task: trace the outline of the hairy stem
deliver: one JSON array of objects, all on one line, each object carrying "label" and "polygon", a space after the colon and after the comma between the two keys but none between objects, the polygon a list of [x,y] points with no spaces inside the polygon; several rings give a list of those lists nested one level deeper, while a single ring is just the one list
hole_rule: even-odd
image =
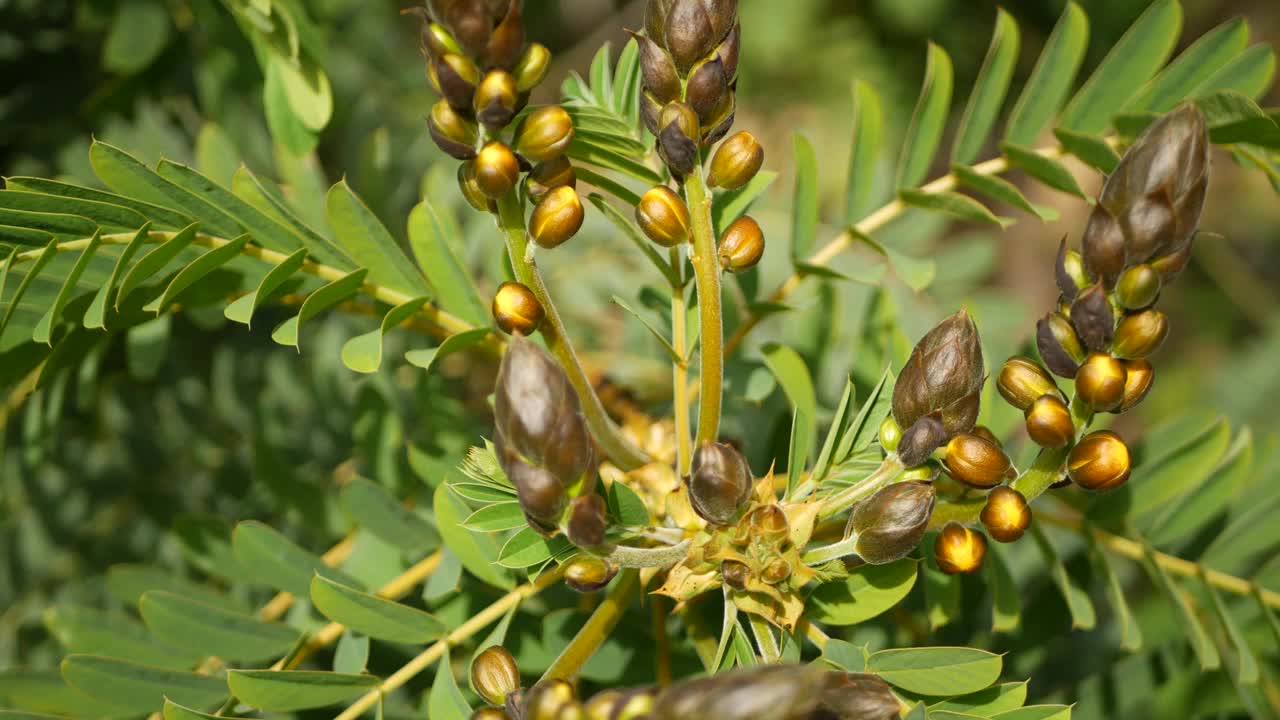
[{"label": "hairy stem", "polygon": [[621,572],[603,602],[599,605],[574,637],[543,675],[541,681],[556,679],[572,680],[583,666],[611,634],[639,589],[639,577],[637,569],[626,569]]},{"label": "hairy stem", "polygon": [[499,221],[504,234],[511,263],[517,279],[531,290],[543,307],[546,317],[540,331],[549,349],[563,367],[580,399],[589,429],[607,457],[624,470],[631,470],[651,462],[646,454],[625,437],[606,412],[579,361],[561,318],[545,286],[535,260],[529,254],[529,245],[518,190],[513,190],[499,201]]},{"label": "hairy stem", "polygon": [[870,496],[886,485],[903,470],[903,464],[895,453],[890,453],[872,474],[842,490],[827,497],[819,510],[818,516],[820,520],[834,516],[853,506],[857,502]]},{"label": "hairy stem", "polygon": [[679,282],[672,285],[671,313],[672,317],[672,346],[684,362],[673,364],[673,414],[676,439],[678,477],[683,477],[689,474],[692,449],[689,409],[688,374],[688,358],[685,291],[680,251],[678,247],[670,250],[670,264],[678,276]]},{"label": "hairy stem", "polygon": [[711,199],[700,164],[687,179],[685,185],[686,197],[691,216],[693,247],[691,257],[694,272],[700,316],[700,384],[701,392],[697,431],[697,445],[718,439],[721,409],[724,356],[721,302],[720,269],[711,217]]}]

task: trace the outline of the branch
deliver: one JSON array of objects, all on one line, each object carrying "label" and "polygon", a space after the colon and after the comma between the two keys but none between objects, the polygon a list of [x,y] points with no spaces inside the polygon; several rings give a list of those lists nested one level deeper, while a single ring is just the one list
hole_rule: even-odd
[{"label": "branch", "polygon": [[716,239],[711,219],[711,198],[705,183],[702,167],[700,163],[686,180],[685,191],[691,217],[693,240],[691,260],[693,265],[700,317],[700,376],[701,396],[699,407],[697,445],[717,440],[720,422],[724,360],[727,351],[723,346],[723,327],[721,307],[720,267],[716,247]]},{"label": "branch", "polygon": [[619,622],[640,586],[638,571],[634,569],[627,569],[622,571],[604,600],[595,610],[578,632],[543,675],[540,682],[556,679],[572,680],[581,668],[607,639]]}]

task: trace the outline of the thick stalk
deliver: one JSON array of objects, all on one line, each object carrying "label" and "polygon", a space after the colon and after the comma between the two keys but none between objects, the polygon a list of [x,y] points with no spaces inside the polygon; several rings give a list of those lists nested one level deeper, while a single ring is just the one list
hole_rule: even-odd
[{"label": "thick stalk", "polygon": [[679,248],[672,248],[670,252],[670,263],[680,281],[671,286],[672,298],[671,304],[672,324],[672,346],[684,362],[673,363],[673,412],[676,441],[678,477],[683,477],[689,474],[691,458],[691,433],[689,411],[687,331],[686,322],[685,286]]},{"label": "thick stalk", "polygon": [[564,324],[553,303],[534,260],[529,254],[529,245],[518,190],[513,190],[498,202],[500,225],[505,237],[509,256],[517,280],[529,288],[541,304],[545,312],[545,319],[540,331],[548,348],[565,370],[580,399],[589,429],[606,456],[623,470],[632,470],[650,462],[648,456],[622,435],[621,431],[607,414],[579,361],[567,334]]},{"label": "thick stalk", "polygon": [[717,254],[716,239],[711,217],[711,198],[705,182],[702,166],[698,165],[685,182],[686,199],[690,210],[693,239],[691,260],[694,271],[700,318],[700,397],[697,436],[697,445],[718,439],[721,408],[724,359],[720,277],[721,270]]},{"label": "thick stalk", "polygon": [[869,476],[826,498],[819,510],[818,516],[820,520],[834,516],[851,507],[857,502],[870,496],[886,485],[903,470],[903,466],[896,453],[891,453],[883,460],[881,465]]},{"label": "thick stalk", "polygon": [[599,605],[574,637],[543,675],[541,682],[556,679],[573,680],[581,668],[607,639],[623,616],[639,588],[639,574],[635,569],[626,569],[621,572],[603,602]]}]

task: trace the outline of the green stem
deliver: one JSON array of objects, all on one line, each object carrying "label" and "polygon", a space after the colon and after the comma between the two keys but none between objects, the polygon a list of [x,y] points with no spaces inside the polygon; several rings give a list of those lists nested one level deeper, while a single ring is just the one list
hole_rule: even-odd
[{"label": "green stem", "polygon": [[691,433],[689,413],[688,372],[688,358],[685,292],[680,252],[679,248],[672,248],[670,252],[670,264],[677,276],[677,281],[671,286],[672,346],[678,355],[686,360],[682,363],[673,363],[673,412],[676,440],[678,477],[685,477],[690,472],[691,452]]},{"label": "green stem", "polygon": [[721,271],[716,250],[716,239],[711,218],[711,199],[700,164],[685,182],[686,197],[690,212],[693,237],[691,260],[693,266],[700,314],[700,397],[697,436],[697,445],[718,439],[722,399],[723,366],[724,360],[720,276]]},{"label": "green stem", "polygon": [[572,680],[582,667],[605,641],[617,625],[639,588],[639,575],[635,569],[626,569],[621,572],[607,596],[543,675],[540,682],[556,679]]},{"label": "green stem", "polygon": [[512,267],[518,280],[532,291],[543,307],[546,317],[540,330],[547,346],[563,367],[580,399],[589,429],[607,457],[624,470],[633,470],[651,461],[646,454],[628,440],[605,411],[582,367],[567,334],[564,324],[554,305],[540,274],[535,261],[529,254],[528,238],[524,224],[523,210],[516,189],[498,201],[499,221],[505,238]]},{"label": "green stem", "polygon": [[834,516],[853,506],[857,502],[870,496],[886,485],[904,469],[901,461],[895,453],[890,453],[871,475],[828,497],[824,500],[818,514],[819,520]]}]

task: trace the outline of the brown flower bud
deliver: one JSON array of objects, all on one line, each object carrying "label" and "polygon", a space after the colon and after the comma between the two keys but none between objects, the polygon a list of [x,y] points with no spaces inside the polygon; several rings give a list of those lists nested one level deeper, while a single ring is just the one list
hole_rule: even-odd
[{"label": "brown flower bud", "polygon": [[551,53],[545,46],[538,43],[531,43],[526,49],[511,71],[516,80],[518,92],[527,93],[539,85],[545,78],[548,72],[551,59]]},{"label": "brown flower bud", "polygon": [[657,720],[804,720],[817,710],[828,673],[817,665],[760,665],[672,685],[660,692],[650,717]]},{"label": "brown flower bud", "polygon": [[[618,574],[619,568],[600,558],[590,555],[579,555],[565,564],[564,578],[569,587],[579,593],[593,593],[602,590]],[[572,519],[570,528],[572,531]]]},{"label": "brown flower bud", "polygon": [[523,335],[531,335],[538,330],[545,316],[545,310],[532,291],[526,286],[517,282],[509,281],[503,283],[495,294],[492,304],[492,314],[498,327],[508,334],[519,333]]},{"label": "brown flower bud", "polygon": [[1148,309],[1126,316],[1120,323],[1116,331],[1113,347],[1113,351],[1119,358],[1130,359],[1145,358],[1156,351],[1167,336],[1168,328],[1167,317],[1161,312],[1154,309]]},{"label": "brown flower bud", "polygon": [[897,720],[900,716],[901,704],[886,682],[873,674],[863,673],[828,672],[820,700],[822,710],[828,713],[817,717],[833,720]]},{"label": "brown flower bud", "polygon": [[948,575],[976,573],[982,566],[987,550],[987,540],[982,533],[951,520],[939,533],[935,541],[934,550],[935,559],[940,569]]},{"label": "brown flower bud", "polygon": [[1003,449],[1003,445],[999,438],[987,426],[981,425],[977,425],[971,430],[971,434],[987,441],[998,448]]},{"label": "brown flower bud", "polygon": [[1038,351],[1046,367],[1054,373],[1062,377],[1071,378],[1075,376],[1080,364],[1085,358],[1085,351],[1069,320],[1060,313],[1050,313],[1038,321],[1036,338]]},{"label": "brown flower bud", "polygon": [[1104,491],[1114,489],[1126,482],[1130,474],[1131,465],[1129,449],[1117,433],[1103,430],[1090,433],[1084,436],[1070,452],[1067,462],[1068,477],[1077,485],[1090,491]]},{"label": "brown flower bud", "polygon": [[568,503],[566,484],[554,474],[545,468],[529,464],[499,436],[495,443],[495,451],[499,462],[511,483],[516,489],[521,508],[529,526],[544,536],[553,536],[558,529],[559,523]]},{"label": "brown flower bud", "polygon": [[559,187],[565,187],[576,188],[576,174],[572,164],[567,156],[562,155],[556,158],[536,164],[526,177],[525,190],[528,197],[536,203],[552,190]]},{"label": "brown flower bud", "polygon": [[917,547],[927,528],[935,503],[935,492],[932,483],[911,481],[888,485],[854,507],[850,517],[850,529],[857,535],[856,552],[866,562],[873,565],[890,563],[905,557]]},{"label": "brown flower bud", "polygon": [[605,544],[607,526],[607,512],[604,500],[599,494],[591,493],[576,498],[572,501],[566,531],[567,538],[576,546],[587,549],[598,548]]},{"label": "brown flower bud", "polygon": [[1121,274],[1115,288],[1116,297],[1121,307],[1130,310],[1140,310],[1153,304],[1158,297],[1162,284],[1160,274],[1151,265],[1141,264],[1131,267]]},{"label": "brown flower bud", "polygon": [[1105,289],[1102,284],[1098,283],[1081,292],[1071,305],[1070,320],[1078,336],[1088,350],[1095,352],[1103,352],[1110,346],[1115,330],[1116,319]]},{"label": "brown flower bud", "polygon": [[711,127],[729,89],[728,84],[729,79],[722,62],[718,56],[712,56],[711,59],[699,63],[692,71],[686,84],[685,93],[686,100],[697,114],[703,127]]},{"label": "brown flower bud", "polygon": [[983,489],[994,487],[1002,482],[1012,466],[1008,457],[999,446],[971,433],[961,433],[956,435],[948,442],[943,462],[948,474],[957,480],[972,487]]},{"label": "brown flower bud", "polygon": [[712,525],[723,525],[731,523],[737,515],[739,509],[749,498],[752,485],[752,476],[746,460],[738,450],[725,443],[708,442],[702,445],[695,451],[691,465],[691,473],[687,481],[690,501],[695,511]]},{"label": "brown flower bud", "polygon": [[464,56],[456,54],[446,54],[428,65],[429,78],[434,86],[449,104],[460,111],[471,112],[477,84],[480,80],[479,71],[474,64]]},{"label": "brown flower bud", "polygon": [[457,39],[467,53],[478,57],[484,50],[490,33],[500,17],[495,16],[485,4],[463,0],[432,0],[428,3],[433,17],[447,28]]},{"label": "brown flower bud", "polygon": [[497,208],[494,202],[480,187],[477,179],[474,160],[468,160],[459,165],[457,177],[459,188],[465,200],[475,209],[482,212],[493,211]]},{"label": "brown flower bud", "polygon": [[720,571],[725,584],[731,588],[740,591],[745,590],[747,581],[750,576],[750,570],[744,563],[733,560],[726,560],[721,563]]},{"label": "brown flower bud", "polygon": [[660,156],[671,171],[679,177],[687,176],[692,172],[698,161],[698,142],[701,137],[698,115],[690,105],[680,102],[672,102],[666,104],[662,109],[658,119],[657,148]]},{"label": "brown flower bud", "polygon": [[[422,24],[420,39],[423,52],[431,59],[437,59],[446,54],[462,54],[462,51],[455,38],[441,25],[428,20]],[[402,14],[417,14],[423,8],[408,8]],[[423,12],[420,17],[428,19]]]},{"label": "brown flower bud", "polygon": [[514,76],[505,70],[495,69],[487,73],[474,94],[474,110],[479,121],[492,131],[496,131],[506,126],[514,116],[519,100],[519,94]]},{"label": "brown flower bud", "polygon": [[1092,353],[1080,368],[1076,378],[1076,395],[1096,412],[1105,412],[1113,410],[1119,406],[1123,399],[1126,376],[1125,369],[1121,361],[1103,353]]},{"label": "brown flower bud", "polygon": [[1075,428],[1069,407],[1060,397],[1052,395],[1043,395],[1025,412],[1025,424],[1028,434],[1037,445],[1047,448],[1058,448],[1065,447],[1075,438]]},{"label": "brown flower bud", "polygon": [[1118,412],[1126,412],[1142,402],[1150,390],[1154,380],[1154,370],[1150,362],[1144,359],[1135,359],[1124,362],[1126,373],[1124,397]]},{"label": "brown flower bud", "polygon": [[646,90],[641,92],[640,101],[640,118],[645,128],[656,137],[660,132],[659,121],[662,108],[665,105]]},{"label": "brown flower bud", "polygon": [[504,16],[489,36],[484,56],[487,66],[508,69],[516,65],[521,56],[525,43],[525,34],[522,15],[523,2],[508,2]]},{"label": "brown flower bud", "polygon": [[538,683],[525,694],[521,711],[522,720],[578,720],[581,716],[582,711],[571,683],[561,678]]},{"label": "brown flower bud", "polygon": [[539,246],[550,249],[561,245],[580,230],[584,221],[584,208],[574,187],[562,186],[549,191],[536,205],[529,221],[529,233]]},{"label": "brown flower bud", "polygon": [[663,35],[655,37],[671,54],[682,73],[687,71],[699,60],[709,55],[725,37],[737,20],[737,0],[670,0],[665,11],[662,20],[657,20],[658,13],[653,13],[647,20],[647,28],[652,24],[662,29]]},{"label": "brown flower bud", "polygon": [[1007,486],[998,486],[990,493],[979,517],[989,533],[997,542],[1010,543],[1019,539],[1031,522],[1032,514],[1025,497],[1018,491]]},{"label": "brown flower bud", "polygon": [[763,148],[753,135],[746,131],[741,131],[726,140],[717,150],[711,161],[707,182],[710,186],[733,190],[743,187],[756,175],[762,166],[764,158]]},{"label": "brown flower bud", "polygon": [[631,33],[638,45],[644,89],[662,104],[678,100],[681,92],[681,80],[672,59],[659,45],[648,37]]},{"label": "brown flower bud", "polygon": [[470,667],[470,677],[472,686],[481,697],[491,705],[500,706],[504,704],[508,696],[518,690],[521,685],[520,673],[515,659],[509,651],[500,645],[494,645],[487,648],[475,657]]},{"label": "brown flower bud", "polygon": [[459,160],[466,160],[476,156],[475,145],[478,132],[475,123],[458,113],[447,101],[442,100],[434,105],[428,123],[428,128],[433,141],[447,154]]},{"label": "brown flower bud", "polygon": [[561,106],[553,105],[540,108],[528,114],[521,122],[516,132],[516,151],[532,162],[541,162],[553,159],[562,155],[566,152],[574,136],[574,125],[569,113]]},{"label": "brown flower bud", "polygon": [[1013,406],[1025,412],[1029,409],[1036,400],[1045,395],[1061,398],[1061,393],[1051,377],[1040,365],[1031,360],[1021,357],[1012,357],[1003,365],[997,380],[997,388],[1003,398]]},{"label": "brown flower bud", "polygon": [[688,241],[690,234],[690,212],[682,198],[668,187],[659,185],[653,187],[644,193],[636,207],[635,215],[638,226],[650,240],[664,247],[672,247]]},{"label": "brown flower bud", "polygon": [[736,113],[736,94],[731,87],[722,97],[721,103],[713,114],[713,119],[703,126],[701,134],[701,147],[707,148],[726,136],[733,125]]},{"label": "brown flower bud", "polygon": [[[980,342],[976,326],[966,312],[961,311],[939,323],[917,343],[895,384],[892,406],[893,417],[905,431],[897,452],[907,467],[920,464],[940,445],[956,434],[969,431],[976,422],[984,376],[984,370]],[[913,428],[919,421],[925,424]]]},{"label": "brown flower bud", "polygon": [[491,141],[482,148],[474,161],[475,178],[478,186],[485,195],[495,200],[507,194],[515,185],[519,178],[520,172],[519,163],[514,153],[505,145],[498,141]]},{"label": "brown flower bud", "polygon": [[721,236],[718,247],[718,254],[720,265],[724,270],[735,273],[742,272],[755,266],[762,258],[765,247],[765,241],[759,224],[749,216],[742,216],[729,225]]},{"label": "brown flower bud", "polygon": [[737,76],[740,52],[741,34],[741,23],[736,23],[726,37],[716,49],[716,54],[724,65],[725,72],[732,87]]}]

